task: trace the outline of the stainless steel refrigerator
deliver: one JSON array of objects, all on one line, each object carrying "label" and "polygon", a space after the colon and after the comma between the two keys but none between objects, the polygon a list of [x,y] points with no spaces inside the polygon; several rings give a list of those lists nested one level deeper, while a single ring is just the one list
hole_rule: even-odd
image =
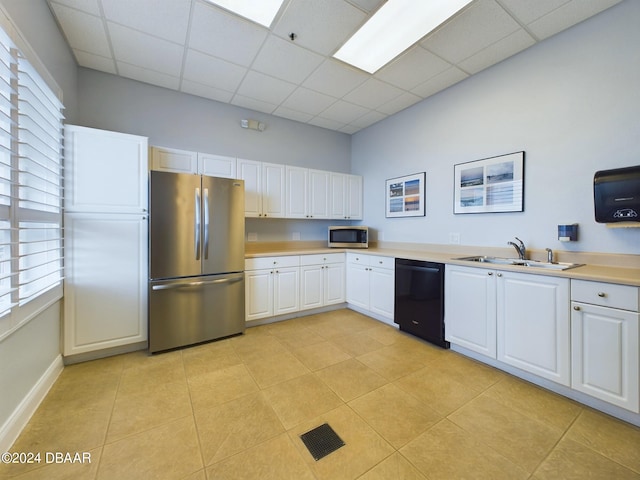
[{"label": "stainless steel refrigerator", "polygon": [[149,274],[149,351],[152,353],[242,333],[245,327],[244,246],[244,182],[240,180],[168,172],[152,171],[150,177]]}]

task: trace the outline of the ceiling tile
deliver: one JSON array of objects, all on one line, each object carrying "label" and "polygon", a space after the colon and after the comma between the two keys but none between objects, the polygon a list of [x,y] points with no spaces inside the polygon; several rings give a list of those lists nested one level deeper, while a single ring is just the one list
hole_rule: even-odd
[{"label": "ceiling tile", "polygon": [[312,117],[323,111],[336,101],[338,99],[301,87],[293,92],[281,105],[295,111],[309,113]]},{"label": "ceiling tile", "polygon": [[391,63],[377,72],[375,77],[404,89],[410,90],[426,80],[433,77],[438,74],[451,67],[451,64],[443,60],[437,56],[421,47],[418,44]]},{"label": "ceiling tile", "polygon": [[326,119],[347,124],[367,113],[369,109],[341,100],[339,100],[322,112],[319,116]]},{"label": "ceiling tile", "polygon": [[177,90],[179,86],[180,81],[178,77],[172,76],[154,71],[127,64],[122,62],[117,62],[118,71],[121,76],[142,82],[170,89]]},{"label": "ceiling tile", "polygon": [[257,54],[268,34],[268,30],[256,24],[242,19],[215,7],[195,2],[189,38],[189,47],[243,66],[249,66]]},{"label": "ceiling tile", "polygon": [[474,74],[499,62],[535,44],[535,40],[525,31],[521,29],[512,34],[484,49],[458,64],[458,67],[471,74]]},{"label": "ceiling tile", "polygon": [[533,22],[528,26],[533,34],[542,40],[547,38],[582,21],[620,2],[622,0],[588,0],[574,0],[548,14]]},{"label": "ceiling tile", "polygon": [[323,61],[323,57],[317,54],[296,45],[292,42],[288,40],[284,40],[274,35],[270,35],[267,39],[252,65],[252,69],[286,81],[298,84],[308,77]]},{"label": "ceiling tile", "polygon": [[276,109],[277,105],[271,103],[248,97],[236,94],[233,97],[230,103],[234,105],[253,110],[270,114]]},{"label": "ceiling tile", "polygon": [[285,39],[292,32],[298,34],[295,43],[319,53],[326,55],[332,54],[352,35],[353,31],[363,24],[367,14],[343,0],[324,0],[320,1],[298,0],[292,0],[272,31]]},{"label": "ceiling tile", "polygon": [[345,95],[359,85],[366,81],[369,76],[363,72],[348,66],[340,62],[332,60],[325,60],[325,62],[317,69],[301,84],[306,87],[325,94],[339,98]]},{"label": "ceiling tile", "polygon": [[112,74],[117,74],[114,60],[111,58],[104,57],[79,50],[73,50],[73,52],[79,65],[96,70]]},{"label": "ceiling tile", "polygon": [[377,110],[387,115],[391,115],[396,113],[422,100],[422,98],[409,92],[405,92],[398,97],[378,107],[377,106]]},{"label": "ceiling tile", "polygon": [[52,4],[52,7],[59,22],[64,30],[68,42],[71,48],[82,50],[86,52],[105,57],[111,57],[111,53],[105,29],[104,24],[101,18],[58,4]]},{"label": "ceiling tile", "polygon": [[351,126],[355,126],[360,128],[365,128],[387,117],[387,115],[383,113],[376,111],[369,111],[369,112],[350,123]]},{"label": "ceiling tile", "polygon": [[101,0],[105,15],[107,19],[152,35],[181,44],[185,43],[192,1],[189,0]]},{"label": "ceiling tile", "polygon": [[367,12],[374,12],[388,0],[349,0],[349,2]]},{"label": "ceiling tile", "polygon": [[314,116],[310,114],[306,113],[302,113],[282,106],[280,106],[272,113],[275,115],[289,119],[305,123],[312,119]]},{"label": "ceiling tile", "polygon": [[295,89],[296,85],[253,71],[249,71],[238,89],[237,94],[265,102],[273,105],[277,105],[284,101]]},{"label": "ceiling tile", "polygon": [[180,77],[184,48],[174,43],[154,37],[120,25],[109,22],[108,27],[116,60],[177,77]]},{"label": "ceiling tile", "polygon": [[[96,16],[100,16],[100,8],[97,0],[55,0],[55,3],[68,6]],[[53,1],[50,3],[53,5]]]},{"label": "ceiling tile", "polygon": [[183,78],[189,80],[211,87],[224,90],[230,92],[235,92],[247,72],[247,69],[223,60],[192,50],[188,50],[184,67]]},{"label": "ceiling tile", "polygon": [[520,26],[508,13],[493,0],[478,0],[456,17],[454,21],[450,21],[423,40],[420,44],[435,54],[452,63],[456,64],[517,30]]},{"label": "ceiling tile", "polygon": [[186,93],[226,103],[230,103],[233,93],[188,80],[183,80],[181,84],[180,90]]},{"label": "ceiling tile", "polygon": [[534,1],[528,0],[498,0],[502,5],[506,9],[519,20],[522,24],[526,25],[556,9],[565,4],[570,2],[572,0],[538,0]]},{"label": "ceiling tile", "polygon": [[451,68],[428,80],[411,91],[413,93],[423,98],[425,98],[445,89],[454,84],[468,77],[466,73],[456,67],[451,67]]},{"label": "ceiling tile", "polygon": [[371,78],[343,97],[347,101],[369,108],[373,109],[397,97],[403,93],[402,90],[374,78]]},{"label": "ceiling tile", "polygon": [[323,118],[318,116],[309,121],[308,123],[319,127],[337,131],[348,126],[345,123],[329,119]]}]

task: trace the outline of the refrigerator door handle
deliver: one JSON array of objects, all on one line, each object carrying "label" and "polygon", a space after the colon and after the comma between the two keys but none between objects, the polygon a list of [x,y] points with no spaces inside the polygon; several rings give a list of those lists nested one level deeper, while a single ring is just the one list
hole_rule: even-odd
[{"label": "refrigerator door handle", "polygon": [[195,240],[194,244],[195,254],[195,259],[200,261],[201,231],[201,209],[200,192],[200,188],[195,188],[195,196],[194,203],[195,201],[194,218],[194,236]]},{"label": "refrigerator door handle", "polygon": [[204,260],[208,259],[209,247],[209,227],[210,229],[209,220],[209,189],[204,187],[204,198],[203,202],[204,210],[204,248],[203,246],[204,254]]},{"label": "refrigerator door handle", "polygon": [[166,284],[152,286],[152,290],[156,291],[159,290],[165,290],[181,288],[193,287],[197,287],[207,285],[229,283],[234,283],[242,280],[244,278],[243,274],[238,276],[229,278],[225,278],[207,281],[183,282],[170,283]]}]

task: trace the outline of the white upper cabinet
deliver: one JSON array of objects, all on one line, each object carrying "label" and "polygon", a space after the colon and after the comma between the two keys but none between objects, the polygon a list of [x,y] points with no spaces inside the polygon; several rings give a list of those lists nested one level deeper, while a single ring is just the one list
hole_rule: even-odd
[{"label": "white upper cabinet", "polygon": [[237,159],[237,177],[245,181],[245,217],[252,217],[283,218],[285,214],[285,165],[266,163],[243,159]]},{"label": "white upper cabinet", "polygon": [[67,125],[65,129],[65,208],[66,212],[125,213],[138,213],[147,211],[148,173],[148,139],[144,137],[77,126]]},{"label": "white upper cabinet", "polygon": [[330,172],[299,167],[286,166],[286,189],[287,193],[286,204],[286,217],[291,218],[324,219],[330,218],[329,211]]},{"label": "white upper cabinet", "polygon": [[329,202],[330,214],[330,218],[335,219],[357,220],[363,218],[362,181],[362,176],[332,172],[330,173],[330,198]]},{"label": "white upper cabinet", "polygon": [[198,169],[198,156],[196,152],[153,146],[151,149],[151,170],[165,171],[177,173],[196,173]]},{"label": "white upper cabinet", "polygon": [[236,178],[236,159],[233,157],[168,148],[155,146],[151,148],[151,169],[154,170],[182,173],[200,174],[219,177],[230,178]]}]

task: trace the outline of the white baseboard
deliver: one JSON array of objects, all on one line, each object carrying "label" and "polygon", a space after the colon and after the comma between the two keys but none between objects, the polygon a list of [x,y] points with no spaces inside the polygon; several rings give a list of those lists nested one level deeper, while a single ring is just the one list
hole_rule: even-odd
[{"label": "white baseboard", "polygon": [[58,355],[25,397],[0,429],[0,452],[10,451],[11,447],[29,421],[32,416],[64,368],[63,363],[62,356]]}]

